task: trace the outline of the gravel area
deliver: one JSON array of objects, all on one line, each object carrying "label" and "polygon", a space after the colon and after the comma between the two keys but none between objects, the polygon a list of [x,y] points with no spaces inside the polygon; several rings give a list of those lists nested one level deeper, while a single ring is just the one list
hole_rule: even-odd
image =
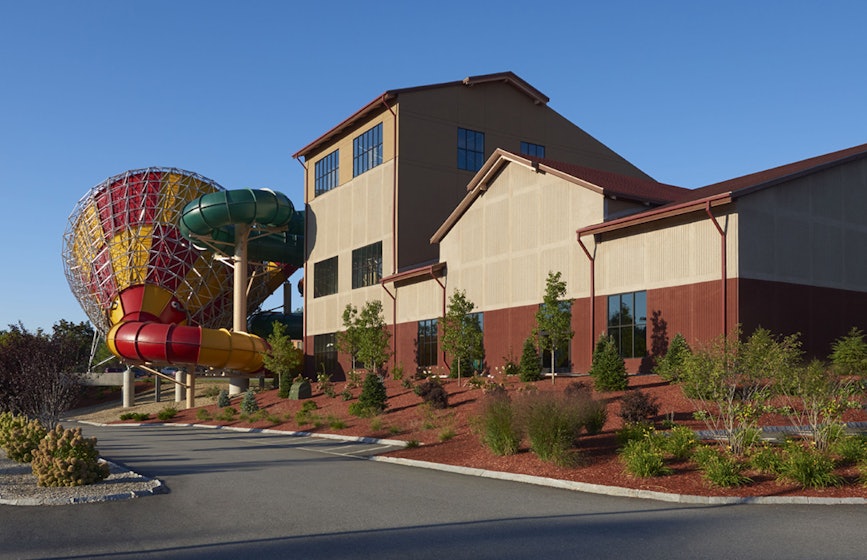
[{"label": "gravel area", "polygon": [[17,505],[59,505],[120,500],[164,492],[165,488],[159,480],[147,478],[113,463],[107,462],[110,468],[110,477],[96,484],[74,487],[47,488],[38,486],[29,464],[18,463],[9,459],[4,451],[0,449],[0,504]]}]

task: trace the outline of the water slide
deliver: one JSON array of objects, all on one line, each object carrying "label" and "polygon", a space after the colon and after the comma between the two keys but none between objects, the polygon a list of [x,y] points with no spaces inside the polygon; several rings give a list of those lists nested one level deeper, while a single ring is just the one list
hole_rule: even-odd
[{"label": "water slide", "polygon": [[285,195],[268,190],[226,190],[202,176],[176,169],[151,168],[126,172],[97,185],[77,206],[64,239],[64,258],[69,284],[94,325],[104,333],[111,352],[128,362],[201,366],[252,373],[263,369],[262,356],[268,345],[260,336],[219,327],[228,325],[232,304],[232,269],[215,254],[230,255],[234,252],[236,225],[249,226],[249,274],[248,299],[250,306],[257,306],[303,264],[303,218]]}]

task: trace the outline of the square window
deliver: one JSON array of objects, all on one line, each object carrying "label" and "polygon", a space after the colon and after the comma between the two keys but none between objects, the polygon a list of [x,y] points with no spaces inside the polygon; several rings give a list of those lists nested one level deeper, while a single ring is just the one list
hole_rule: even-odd
[{"label": "square window", "polygon": [[352,251],[352,289],[373,285],[379,282],[382,277],[382,242],[380,241]]}]

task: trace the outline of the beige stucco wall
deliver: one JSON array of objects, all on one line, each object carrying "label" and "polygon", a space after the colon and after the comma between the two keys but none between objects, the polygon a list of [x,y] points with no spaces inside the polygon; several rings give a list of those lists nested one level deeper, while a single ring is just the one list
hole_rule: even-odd
[{"label": "beige stucco wall", "polygon": [[742,197],[737,202],[741,218],[740,228],[744,239],[749,241],[741,246],[741,274],[749,278],[861,291],[867,291],[867,188],[867,161],[863,159],[813,174]]},{"label": "beige stucco wall", "polygon": [[589,296],[589,263],[576,241],[575,231],[581,226],[601,221],[603,206],[602,195],[549,174],[538,173],[522,165],[513,163],[506,166],[484,194],[478,198],[441,242],[441,257],[448,265],[448,295],[457,287],[464,290],[481,311],[534,304],[541,301],[548,271],[560,272],[567,285],[567,297],[573,298]]},{"label": "beige stucco wall", "polygon": [[[307,239],[308,259],[307,310],[305,314],[308,336],[342,330],[342,311],[350,303],[360,308],[366,301],[382,300],[387,321],[391,321],[392,308],[383,289],[379,284],[353,290],[351,286],[352,278],[352,251],[378,241],[382,241],[383,263],[383,275],[389,275],[393,269],[392,226],[394,160],[393,119],[387,111],[372,119],[319,153],[307,163],[308,229]],[[383,163],[352,179],[352,139],[373,126],[383,121]],[[335,189],[314,197],[314,164],[330,152],[339,147],[340,184]],[[338,290],[336,294],[313,298],[313,287],[316,263],[335,256],[338,256]]]},{"label": "beige stucco wall", "polygon": [[[679,217],[605,234],[596,249],[596,295],[604,295],[684,285],[721,279],[721,254],[720,235],[706,214],[701,211]],[[723,210],[715,208],[714,213],[720,225],[726,232],[727,278],[737,277],[738,217],[730,206]],[[591,237],[585,241],[589,248],[594,244]]]}]

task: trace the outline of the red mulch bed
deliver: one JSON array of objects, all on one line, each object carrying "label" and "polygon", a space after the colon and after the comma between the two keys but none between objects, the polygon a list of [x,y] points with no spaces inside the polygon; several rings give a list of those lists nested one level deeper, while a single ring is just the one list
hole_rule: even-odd
[{"label": "red mulch bed", "polygon": [[[784,484],[757,473],[746,472],[755,482],[742,487],[723,489],[710,486],[690,462],[672,464],[674,474],[652,478],[636,478],[627,474],[617,455],[616,430],[620,428],[619,400],[623,393],[594,393],[594,397],[608,401],[608,419],[602,433],[594,436],[582,436],[579,441],[580,462],[577,467],[564,468],[539,460],[525,445],[516,455],[501,457],[490,452],[471,431],[469,419],[476,415],[484,395],[481,389],[468,387],[465,380],[460,387],[456,380],[445,380],[445,386],[449,394],[449,409],[434,412],[421,404],[422,400],[398,381],[387,380],[388,410],[375,421],[351,416],[347,409],[351,401],[345,401],[338,395],[344,388],[344,382],[335,384],[338,397],[332,398],[314,390],[313,400],[319,408],[313,413],[324,419],[331,417],[342,419],[347,427],[336,430],[325,424],[319,427],[309,424],[298,426],[293,417],[305,401],[279,399],[275,390],[258,393],[257,400],[260,406],[282,421],[277,424],[267,421],[253,423],[238,421],[230,422],[202,421],[197,418],[198,409],[181,410],[172,422],[213,424],[393,439],[420,442],[420,446],[393,452],[391,456],[431,462],[574,481],[655,491],[707,496],[770,496],[867,497],[867,489],[857,483],[857,470],[853,467],[836,471],[848,481],[844,486],[824,489],[803,489],[794,484]],[[656,397],[660,404],[659,422],[673,414],[675,422],[703,430],[705,425],[692,419],[692,405],[683,395],[680,388],[669,384],[654,375],[630,377],[630,388],[638,388]],[[577,378],[559,378],[553,386],[550,379],[531,384],[539,391],[561,391],[574,380],[591,384],[588,377]],[[526,386],[514,377],[500,379],[512,394],[527,390]],[[859,410],[848,413],[846,421],[867,420],[867,414]],[[221,411],[212,405],[204,407],[214,417]],[[441,442],[441,434],[451,431],[454,436]],[[240,399],[236,398],[231,405],[240,410]],[[358,396],[361,388],[354,388],[352,394]]]}]

